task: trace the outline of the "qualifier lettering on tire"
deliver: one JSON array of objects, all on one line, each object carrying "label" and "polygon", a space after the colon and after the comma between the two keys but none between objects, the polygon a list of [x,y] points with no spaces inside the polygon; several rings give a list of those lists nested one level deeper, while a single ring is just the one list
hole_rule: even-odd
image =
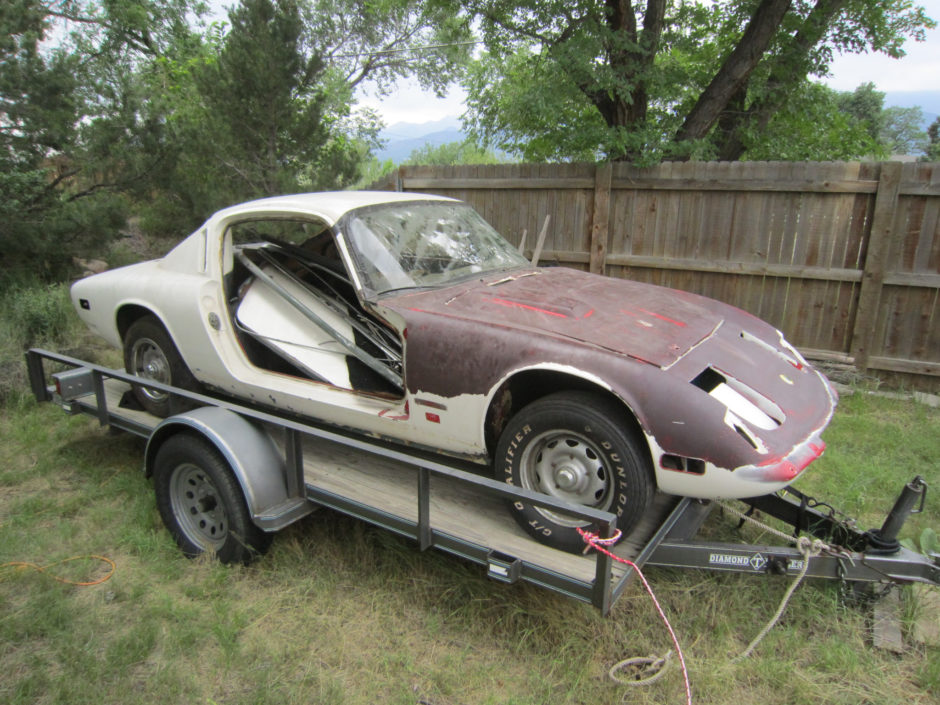
[{"label": "qualifier lettering on tire", "polygon": [[[652,472],[648,454],[632,431],[627,410],[612,399],[590,392],[570,391],[556,393],[542,398],[523,408],[509,421],[498,443],[495,472],[497,479],[574,504],[591,507],[616,514],[619,528],[626,534],[637,523],[650,504],[653,492]],[[517,501],[510,504],[513,515],[522,528],[542,543],[571,552],[580,552],[585,545],[577,529],[589,524],[567,513]]]}]

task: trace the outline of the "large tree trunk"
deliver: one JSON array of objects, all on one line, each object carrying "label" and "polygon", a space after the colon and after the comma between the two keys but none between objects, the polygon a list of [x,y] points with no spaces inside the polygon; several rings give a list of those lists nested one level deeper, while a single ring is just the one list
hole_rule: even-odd
[{"label": "large tree trunk", "polygon": [[767,127],[775,113],[781,108],[789,93],[788,88],[806,77],[805,62],[812,48],[823,39],[836,16],[842,11],[848,0],[818,0],[789,45],[774,59],[769,78],[761,97],[753,101],[747,110],[728,111],[722,117],[723,131],[717,136],[718,158],[724,161],[738,161],[746,151],[744,136],[748,130],[759,133]]},{"label": "large tree trunk", "polygon": [[674,138],[678,142],[701,139],[707,135],[731,100],[746,84],[751,73],[759,64],[791,5],[791,0],[762,0],[748,24],[740,40],[721,66],[709,85],[702,93]]},{"label": "large tree trunk", "polygon": [[[648,0],[644,14],[642,31],[638,31],[635,12],[631,0],[605,0],[603,21],[616,37],[627,41],[615,41],[606,47],[606,61],[632,88],[627,92],[612,92],[606,86],[598,85],[593,74],[578,76],[568,74],[578,87],[597,109],[609,127],[640,127],[646,122],[649,98],[645,78],[656,56],[660,44],[667,2],[663,0]],[[607,155],[612,160],[624,160],[636,158],[637,154],[621,153]]]}]

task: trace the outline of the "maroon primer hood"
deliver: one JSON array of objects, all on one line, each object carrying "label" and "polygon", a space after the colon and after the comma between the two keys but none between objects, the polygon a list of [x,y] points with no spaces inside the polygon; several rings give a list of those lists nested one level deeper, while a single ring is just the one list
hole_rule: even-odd
[{"label": "maroon primer hood", "polygon": [[597,276],[566,268],[547,268],[538,270],[527,270],[438,290],[407,295],[385,303],[399,308],[558,336],[593,345],[661,367],[667,367],[714,331],[722,319],[716,302],[688,293],[619,279]]}]

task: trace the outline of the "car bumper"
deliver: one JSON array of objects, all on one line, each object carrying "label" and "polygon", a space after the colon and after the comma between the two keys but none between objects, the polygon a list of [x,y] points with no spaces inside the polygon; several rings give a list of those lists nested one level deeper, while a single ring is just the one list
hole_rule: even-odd
[{"label": "car bumper", "polygon": [[677,470],[664,467],[660,459],[656,459],[656,473],[659,489],[666,493],[705,499],[727,499],[753,497],[773,493],[792,483],[811,463],[822,455],[826,447],[819,431],[783,457],[766,459],[761,462],[732,469],[722,468],[706,462],[699,465],[692,465],[695,471],[687,469]]}]

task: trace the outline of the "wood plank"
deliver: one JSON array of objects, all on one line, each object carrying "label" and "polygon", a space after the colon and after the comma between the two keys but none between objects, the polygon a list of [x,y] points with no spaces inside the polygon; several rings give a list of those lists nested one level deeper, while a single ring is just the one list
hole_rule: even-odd
[{"label": "wood plank", "polygon": [[874,344],[873,337],[882,291],[885,262],[889,253],[891,239],[894,234],[894,215],[897,208],[901,170],[899,163],[886,163],[882,166],[872,219],[862,281],[859,296],[858,312],[855,320],[851,348],[851,353],[860,369],[865,370]]},{"label": "wood plank", "polygon": [[590,271],[602,275],[605,271],[606,257],[608,246],[610,218],[610,206],[612,165],[608,162],[597,166],[594,191],[590,246]]},{"label": "wood plank", "polygon": [[[633,267],[709,273],[731,274],[845,282],[857,282],[862,280],[862,272],[855,270],[829,269],[822,267],[808,267],[786,264],[765,265],[745,262],[719,262],[713,263],[708,261],[660,257],[609,254],[607,259],[609,264]],[[904,275],[900,277],[906,283],[921,279],[914,275]],[[576,257],[578,253],[558,253],[560,262],[562,257]],[[924,274],[923,281],[933,281]]]},{"label": "wood plank", "polygon": [[404,189],[410,191],[417,191],[429,189],[435,192],[440,189],[490,189],[513,190],[566,189],[592,189],[594,185],[594,179],[585,177],[567,178],[488,178],[482,179],[464,178],[416,177],[412,176],[403,180]]},{"label": "wood plank", "polygon": [[694,178],[653,178],[631,179],[621,178],[613,181],[612,187],[622,189],[680,191],[766,192],[823,193],[874,193],[877,189],[877,181],[834,180],[771,179],[758,181],[747,179],[715,179],[701,180]]},{"label": "wood plank", "polygon": [[886,594],[876,601],[873,606],[872,623],[872,631],[873,647],[899,654],[905,652],[905,647],[901,631],[901,605],[898,590],[888,590]]},{"label": "wood plank", "polygon": [[901,372],[920,375],[935,376],[940,376],[940,362],[922,361],[918,361],[886,357],[882,356],[869,356],[868,368],[888,371]]},{"label": "wood plank", "polygon": [[[432,529],[452,535],[465,541],[490,548],[539,566],[588,582],[595,576],[595,556],[571,554],[540,544],[522,530],[512,517],[505,502],[475,492],[461,483],[445,478],[431,476],[430,519]],[[380,507],[384,511],[416,522],[418,516],[417,493],[417,469],[385,458],[351,450],[334,443],[308,438],[303,443],[305,479],[308,484],[364,504]],[[635,532],[615,546],[614,553],[628,558],[635,557],[658,526],[659,517],[676,499],[659,494],[652,509]],[[615,568],[615,580],[625,572],[618,564]]]}]

